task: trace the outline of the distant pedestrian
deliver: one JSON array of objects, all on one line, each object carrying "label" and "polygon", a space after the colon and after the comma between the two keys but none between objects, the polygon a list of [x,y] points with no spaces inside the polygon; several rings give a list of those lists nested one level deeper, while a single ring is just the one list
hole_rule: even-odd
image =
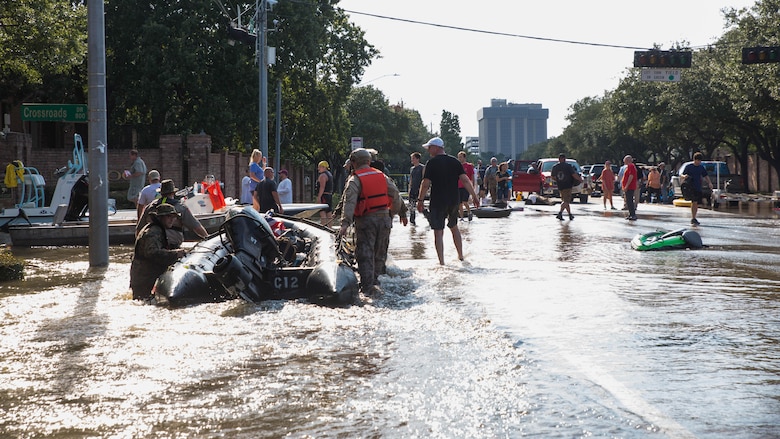
[{"label": "distant pedestrian", "polygon": [[249,168],[247,167],[245,171],[245,174],[241,182],[241,189],[240,200],[239,200],[242,205],[253,204],[253,194],[252,183],[253,181],[249,175]]},{"label": "distant pedestrian", "polygon": [[275,175],[274,169],[270,167],[266,167],[264,171],[264,178],[257,186],[255,190],[255,197],[260,208],[259,212],[264,213],[271,211],[278,213],[284,213],[278,193],[277,189],[277,185],[274,179]]},{"label": "distant pedestrian", "polygon": [[607,201],[609,201],[611,211],[615,209],[613,202],[613,195],[615,184],[615,175],[611,165],[611,161],[605,161],[604,168],[597,180],[601,182],[604,209],[606,210],[607,206]]},{"label": "distant pedestrian", "polygon": [[150,204],[153,200],[160,196],[158,190],[160,187],[160,174],[157,170],[153,170],[148,173],[148,178],[149,184],[140,191],[137,207],[137,218],[140,218],[146,205]]},{"label": "distant pedestrian", "polygon": [[507,162],[502,162],[499,166],[499,170],[497,174],[497,199],[498,203],[507,203],[509,199],[511,176],[509,172],[509,166]]},{"label": "distant pedestrian", "polygon": [[496,203],[497,199],[497,184],[498,162],[496,157],[492,157],[490,161],[490,165],[485,169],[484,178],[485,185],[490,198],[492,203]]},{"label": "distant pedestrian", "polygon": [[136,208],[138,207],[138,200],[140,195],[140,191],[144,188],[147,171],[146,163],[140,158],[138,150],[132,149],[129,154],[131,161],[129,169],[125,170],[123,174],[125,179],[129,180],[129,186],[127,195],[127,199],[135,204]]},{"label": "distant pedestrian", "polygon": [[329,170],[329,166],[328,162],[323,160],[318,163],[318,177],[315,185],[315,189],[317,192],[317,203],[324,204],[328,206],[320,212],[321,223],[329,222],[332,218],[332,201],[334,185],[334,181],[332,173]]},{"label": "distant pedestrian", "polygon": [[424,210],[424,198],[430,188],[430,197],[428,221],[434,232],[435,246],[440,264],[444,266],[443,245],[443,232],[446,219],[446,226],[450,229],[459,260],[464,259],[461,233],[458,228],[458,210],[460,202],[457,182],[461,181],[473,199],[474,208],[478,208],[480,204],[479,198],[474,189],[460,162],[455,158],[445,153],[443,140],[436,136],[422,146],[428,150],[430,158],[426,164],[417,204],[418,213]]},{"label": "distant pedestrian", "polygon": [[647,176],[646,191],[646,197],[645,202],[650,203],[660,203],[662,191],[661,186],[661,175],[657,167],[651,167],[649,171]]},{"label": "distant pedestrian", "polygon": [[709,178],[705,167],[701,164],[703,157],[702,152],[696,152],[693,157],[693,163],[689,163],[682,171],[683,183],[690,183],[693,195],[691,201],[691,225],[700,225],[697,219],[698,205],[703,197],[703,188],[702,181],[706,180],[708,187],[713,187]]},{"label": "distant pedestrian", "polygon": [[415,152],[410,155],[411,165],[409,175],[409,184],[408,189],[410,224],[416,225],[416,206],[419,195],[419,188],[423,178],[424,166],[421,162],[421,155],[419,152]]},{"label": "distant pedestrian", "polygon": [[280,180],[277,187],[277,190],[281,204],[289,204],[293,203],[293,189],[291,180],[288,177],[288,172],[285,168],[279,171],[279,178]]},{"label": "distant pedestrian", "polygon": [[665,167],[665,162],[658,163],[658,169],[661,176],[661,202],[666,203],[670,201],[669,192],[670,175],[669,171]]},{"label": "distant pedestrian", "polygon": [[633,157],[629,155],[626,155],[623,160],[625,168],[621,181],[621,185],[624,195],[624,199],[628,212],[627,220],[634,221],[637,219],[636,214],[636,201],[635,196],[638,186],[638,172],[636,167],[633,162]]},{"label": "distant pedestrian", "polygon": [[254,149],[250,156],[249,169],[249,176],[251,180],[250,185],[250,190],[253,195],[252,202],[255,210],[259,210],[260,206],[256,203],[257,198],[254,196],[254,192],[259,182],[263,180],[264,176],[265,160],[261,151],[257,149]]},{"label": "distant pedestrian", "polygon": [[394,214],[399,214],[403,225],[407,225],[405,206],[396,185],[390,177],[370,166],[372,154],[362,148],[357,148],[349,155],[355,173],[347,179],[343,195],[344,202],[341,216],[341,226],[337,236],[344,236],[354,220],[355,229],[356,257],[360,279],[360,289],[363,294],[370,297],[376,297],[382,294],[379,284],[378,276],[383,273],[393,218]]},{"label": "distant pedestrian", "polygon": [[[468,201],[469,201],[469,192],[462,181],[458,180],[458,187],[460,200],[459,213],[459,218],[467,218],[470,222],[473,218],[473,215],[470,209]],[[457,158],[461,163],[467,176],[473,187],[475,187],[474,182],[474,166],[470,163],[466,161],[467,157],[467,153],[464,151],[458,151]]]},{"label": "distant pedestrian", "polygon": [[166,231],[173,227],[179,215],[174,207],[169,204],[164,203],[155,207],[151,215],[150,222],[142,228],[135,242],[133,257],[130,270],[130,286],[132,290],[133,299],[138,300],[147,299],[152,296],[152,290],[157,278],[165,272],[169,266],[184,255],[186,251],[169,242]]},{"label": "distant pedestrian", "polygon": [[559,162],[551,169],[551,176],[555,179],[562,202],[559,212],[556,216],[557,219],[563,221],[563,211],[566,210],[571,221],[574,217],[571,212],[570,203],[572,199],[572,189],[575,184],[581,182],[582,178],[573,166],[566,161],[566,155],[561,153],[558,158]]}]

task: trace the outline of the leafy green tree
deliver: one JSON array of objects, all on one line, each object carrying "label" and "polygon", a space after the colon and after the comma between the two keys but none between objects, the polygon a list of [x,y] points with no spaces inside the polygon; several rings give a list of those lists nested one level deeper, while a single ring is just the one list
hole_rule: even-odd
[{"label": "leafy green tree", "polygon": [[83,1],[59,0],[14,0],[4,2],[0,12],[0,89],[3,93],[2,97],[14,104],[25,102],[85,103],[87,90],[86,75],[87,33],[86,6]]},{"label": "leafy green tree", "polygon": [[464,145],[461,141],[461,130],[458,116],[446,110],[442,110],[440,126],[440,136],[444,142],[445,148],[448,154],[455,155],[461,150],[462,150]]}]

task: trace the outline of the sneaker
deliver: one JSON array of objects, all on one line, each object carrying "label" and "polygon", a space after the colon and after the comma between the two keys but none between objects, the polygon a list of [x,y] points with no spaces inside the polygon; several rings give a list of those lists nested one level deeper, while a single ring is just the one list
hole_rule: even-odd
[{"label": "sneaker", "polygon": [[559,212],[556,216],[557,219],[563,221],[563,218],[562,213]]},{"label": "sneaker", "polygon": [[473,219],[473,214],[470,210],[468,213],[468,221],[472,221]]},{"label": "sneaker", "polygon": [[694,218],[690,221],[691,225],[698,225],[700,224],[698,220]]},{"label": "sneaker", "polygon": [[637,217],[635,216],[629,216],[627,219],[630,221],[636,221],[637,219]]},{"label": "sneaker", "polygon": [[572,220],[574,219],[574,215],[570,214],[569,215],[569,219]]}]

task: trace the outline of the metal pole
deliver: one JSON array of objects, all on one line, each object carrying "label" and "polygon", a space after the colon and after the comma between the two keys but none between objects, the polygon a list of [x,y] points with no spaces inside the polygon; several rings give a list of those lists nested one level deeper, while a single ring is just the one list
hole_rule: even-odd
[{"label": "metal pole", "polygon": [[275,158],[274,165],[276,170],[277,182],[279,181],[280,161],[280,153],[281,131],[281,122],[282,100],[282,84],[281,80],[277,80],[276,120],[275,147]]},{"label": "metal pole", "polygon": [[109,259],[107,152],[107,122],[105,48],[104,0],[88,0],[88,82],[89,140],[88,150],[89,158],[89,193],[88,197],[89,209],[89,258],[91,267],[108,267]]},{"label": "metal pole", "polygon": [[268,157],[268,110],[267,69],[267,13],[267,0],[259,0],[259,5],[256,0],[258,9],[257,13],[259,20],[259,26],[256,40],[258,45],[259,83],[259,142],[261,151],[264,157]]}]

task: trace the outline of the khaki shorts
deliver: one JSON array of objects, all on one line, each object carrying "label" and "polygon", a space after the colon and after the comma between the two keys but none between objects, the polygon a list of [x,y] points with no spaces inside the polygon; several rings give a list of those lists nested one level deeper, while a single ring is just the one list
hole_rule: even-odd
[{"label": "khaki shorts", "polygon": [[572,188],[567,188],[569,189],[559,189],[560,199],[567,201],[565,202],[570,202],[572,198]]}]

